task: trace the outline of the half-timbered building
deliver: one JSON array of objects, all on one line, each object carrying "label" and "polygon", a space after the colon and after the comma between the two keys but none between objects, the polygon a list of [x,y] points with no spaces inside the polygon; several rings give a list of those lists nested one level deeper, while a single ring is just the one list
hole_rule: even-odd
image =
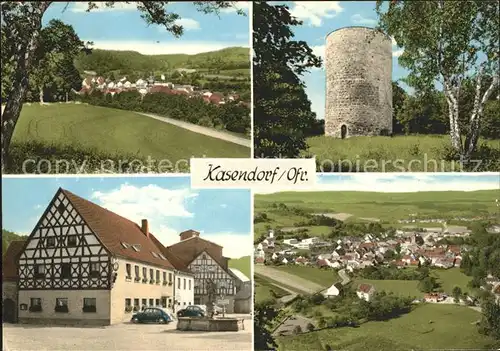
[{"label": "half-timbered building", "polygon": [[22,249],[18,262],[18,292],[19,322],[66,323],[80,323],[105,325],[117,323],[130,319],[132,312],[146,306],[159,306],[170,309],[174,303],[174,284],[176,272],[193,279],[192,275],[171,250],[166,250],[149,231],[148,220],[142,220],[141,226],[110,211],[63,189],[59,189],[45,211]]},{"label": "half-timbered building", "polygon": [[228,268],[228,258],[224,257],[222,253],[223,247],[207,240],[200,238],[200,233],[193,230],[188,230],[180,233],[180,242],[166,248],[175,252],[177,255],[194,275],[194,304],[208,304],[208,288],[211,280],[216,284],[216,300],[221,300],[225,301],[226,311],[231,314],[234,310],[234,298],[237,293],[237,289],[235,283],[236,278],[231,273]]}]

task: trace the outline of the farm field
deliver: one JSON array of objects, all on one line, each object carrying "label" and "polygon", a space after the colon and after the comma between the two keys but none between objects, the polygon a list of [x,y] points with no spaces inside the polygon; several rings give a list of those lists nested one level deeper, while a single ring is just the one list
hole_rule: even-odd
[{"label": "farm field", "polygon": [[360,279],[356,279],[353,286],[356,287],[360,284],[364,283],[373,285],[377,291],[381,291],[392,292],[397,295],[406,296],[410,296],[420,298],[425,295],[417,288],[418,282],[417,280],[380,280]]},{"label": "farm field", "polygon": [[263,277],[261,276],[254,276],[255,292],[255,300],[258,304],[258,302],[267,301],[274,298],[274,297],[279,298],[289,295],[290,293],[283,289],[273,284]]},{"label": "farm field", "polygon": [[481,314],[467,307],[450,305],[425,304],[418,307],[413,311],[398,318],[387,321],[375,322],[369,322],[362,324],[360,328],[345,328],[320,330],[295,336],[280,337],[276,338],[280,348],[287,351],[304,350],[327,350],[327,345],[334,350],[358,351],[375,350],[379,351],[392,350],[418,350],[441,349],[489,349],[500,346],[499,342],[478,333],[476,327],[473,323],[481,318]]},{"label": "farm field", "polygon": [[[412,136],[378,137],[352,137],[345,140],[323,136],[308,138],[309,149],[307,154],[316,156],[318,165],[324,168],[317,170],[321,172],[328,172],[332,171],[355,172],[401,172],[405,171],[416,172],[430,172],[461,171],[460,163],[453,164],[448,161],[442,161],[445,148],[450,145],[449,137],[441,135],[410,135]],[[493,149],[496,156],[492,158],[488,168],[480,171],[500,171],[500,164],[497,158],[500,154],[500,140],[483,140],[478,143],[484,143]],[[486,166],[487,160],[481,166]]]},{"label": "farm field", "polygon": [[22,144],[28,142],[39,142],[49,147],[71,147],[81,150],[92,149],[105,154],[122,155],[134,155],[141,159],[167,160],[173,164],[181,160],[189,160],[192,156],[203,157],[249,157],[250,152],[249,148],[211,137],[203,135],[166,123],[128,111],[78,104],[53,104],[45,106],[35,105],[24,106],[13,137],[13,144]]},{"label": "farm field", "polygon": [[250,279],[251,279],[251,257],[249,256],[245,256],[237,259],[230,259],[228,264],[230,268],[238,269],[240,271],[244,274]]},{"label": "farm field", "polygon": [[[386,223],[394,223],[401,219],[408,218],[409,214],[439,218],[446,212],[447,217],[456,216],[472,217],[477,216],[498,214],[495,200],[498,196],[498,191],[492,190],[480,190],[482,191],[460,192],[456,191],[436,192],[398,193],[358,192],[351,191],[285,192],[263,195],[255,195],[255,214],[265,212],[270,220],[266,223],[258,223],[260,228],[266,225],[277,226],[284,226],[285,218],[290,218],[287,226],[298,220],[282,210],[271,207],[275,203],[283,203],[290,207],[302,209],[310,213],[347,213],[359,218],[375,218]],[[435,223],[430,223],[432,227],[440,226]],[[349,222],[356,219],[349,217]],[[319,178],[328,177],[328,175],[323,175]]]},{"label": "farm field", "polygon": [[340,281],[340,278],[336,272],[336,271],[330,269],[326,270],[318,269],[317,267],[313,267],[294,265],[284,265],[280,266],[273,266],[273,268],[286,273],[294,275],[301,278],[319,285],[325,288],[329,287],[338,281]]}]

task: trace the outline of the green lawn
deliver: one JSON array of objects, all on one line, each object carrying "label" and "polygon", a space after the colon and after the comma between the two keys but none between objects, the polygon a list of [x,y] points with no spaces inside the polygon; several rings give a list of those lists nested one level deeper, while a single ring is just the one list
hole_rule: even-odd
[{"label": "green lawn", "polygon": [[325,270],[314,267],[294,265],[283,265],[281,266],[277,266],[272,268],[292,274],[327,288],[338,281],[340,281],[340,278],[337,273],[333,270]]},{"label": "green lawn", "polygon": [[446,270],[433,270],[433,275],[437,277],[440,284],[445,293],[451,294],[454,287],[457,286],[461,288],[462,292],[470,293],[470,289],[467,285],[471,279],[471,278],[462,273],[459,268],[453,268]]},{"label": "green lawn", "polygon": [[240,271],[244,274],[249,278],[251,279],[251,265],[252,265],[250,256],[246,256],[236,259],[230,259],[228,264],[230,268],[238,269]]},{"label": "green lawn", "polygon": [[381,291],[392,292],[397,295],[417,297],[418,298],[423,297],[424,293],[421,292],[417,287],[419,281],[411,280],[379,280],[361,279],[357,279],[353,282],[356,289],[359,284],[364,283],[373,285],[377,291]]},{"label": "green lawn", "polygon": [[[437,192],[391,193],[363,192],[344,191],[340,192],[328,191],[306,192],[285,192],[263,195],[255,195],[255,213],[265,212],[270,219],[266,224],[273,226],[282,225],[282,216],[286,218],[286,214],[282,214],[276,209],[272,207],[273,203],[283,203],[290,207],[300,208],[311,213],[348,213],[357,217],[370,218],[375,218],[391,223],[404,218],[408,218],[409,214],[439,218],[444,216],[449,217],[468,217],[494,215],[499,215],[494,199],[498,198],[498,190],[483,190],[481,191],[461,192],[457,191]],[[273,221],[277,217],[280,221]],[[435,223],[431,226],[440,226]]]},{"label": "green lawn", "polygon": [[279,337],[278,341],[280,350],[292,351],[297,350],[325,350],[327,345],[333,350],[358,351],[417,350],[446,349],[489,349],[500,346],[500,342],[479,334],[476,327],[473,323],[482,317],[479,313],[467,307],[450,305],[425,304],[417,307],[414,311],[398,318],[382,322],[370,322],[362,324],[360,328],[350,328],[328,329],[295,336]]},{"label": "green lawn", "polygon": [[274,296],[277,298],[283,297],[289,295],[289,292],[278,287],[278,286],[274,285],[268,280],[261,276],[258,275],[254,276],[255,292],[255,296],[256,302],[266,301],[272,299],[273,299],[273,295],[272,291],[274,292]]},{"label": "green lawn", "polygon": [[[365,172],[400,172],[404,171],[425,172],[461,171],[461,166],[457,163],[453,164],[443,160],[443,150],[450,145],[449,137],[441,135],[411,135],[413,136],[377,137],[354,137],[342,140],[337,138],[322,136],[308,138],[309,149],[306,153],[314,155],[322,167],[318,171],[330,172],[332,168],[336,171]],[[494,149],[496,153],[500,154],[500,144],[498,140],[482,141]],[[495,158],[490,163],[488,171],[499,171],[500,162]],[[486,161],[482,164],[486,165]]]},{"label": "green lawn", "polygon": [[32,141],[40,142],[49,146],[65,147],[69,146],[80,149],[94,149],[105,154],[134,155],[142,159],[150,157],[155,160],[164,160],[174,165],[178,162],[188,161],[192,156],[203,157],[249,157],[251,149],[197,133],[128,111],[78,104],[54,104],[46,106],[34,105],[24,106],[13,137],[13,143],[20,144]]}]

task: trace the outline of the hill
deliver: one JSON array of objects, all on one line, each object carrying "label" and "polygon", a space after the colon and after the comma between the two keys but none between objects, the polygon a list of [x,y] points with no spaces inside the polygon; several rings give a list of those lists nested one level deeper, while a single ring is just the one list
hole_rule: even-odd
[{"label": "hill", "polygon": [[252,279],[251,270],[251,257],[249,256],[245,256],[237,259],[230,259],[229,262],[229,267],[231,268],[238,269],[250,279]]},{"label": "hill", "polygon": [[209,73],[211,72],[229,76],[236,76],[250,77],[250,49],[243,47],[231,47],[215,51],[196,54],[192,55],[184,54],[156,55],[144,55],[134,51],[119,51],[95,49],[88,55],[81,53],[75,61],[75,66],[81,74],[85,70],[94,71],[99,75],[108,76],[110,73],[118,76],[115,78],[121,78],[120,75],[126,75],[131,79],[141,76],[148,75],[152,72],[156,74],[168,74],[179,68],[190,69],[195,69],[201,72]]},{"label": "hill", "polygon": [[26,240],[28,236],[22,236],[4,229],[2,229],[2,256],[4,255],[7,250],[8,247],[12,241],[22,240]]}]

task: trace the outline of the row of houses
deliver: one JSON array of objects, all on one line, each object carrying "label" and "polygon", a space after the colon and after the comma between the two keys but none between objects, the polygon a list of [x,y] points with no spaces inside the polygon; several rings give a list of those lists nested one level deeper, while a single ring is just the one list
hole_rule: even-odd
[{"label": "row of houses", "polygon": [[174,312],[187,306],[209,303],[209,288],[215,285],[217,298],[225,304],[227,312],[249,313],[251,309],[251,281],[238,271],[228,267],[228,259],[222,255],[223,247],[200,237],[200,233],[194,230],[188,230],[179,234],[179,242],[169,246],[163,245],[149,230],[148,219],[143,219],[140,225],[74,194],[66,189],[59,189],[49,204],[27,240],[12,242],[3,258],[2,276],[3,284],[3,319],[10,322],[50,324],[54,323],[106,325],[119,323],[130,320],[132,311],[152,306],[158,306]]},{"label": "row of houses", "polygon": [[208,90],[197,90],[193,85],[175,84],[168,82],[157,82],[152,78],[146,80],[140,79],[133,83],[123,78],[119,82],[108,81],[103,77],[91,77],[89,76],[82,81],[82,87],[78,93],[81,94],[87,94],[95,90],[97,90],[113,96],[122,92],[131,91],[137,91],[143,96],[150,93],[162,93],[170,95],[181,95],[187,97],[197,97],[202,98],[205,102],[220,105],[238,101],[243,103],[237,93],[225,94],[218,92],[212,92]]}]

